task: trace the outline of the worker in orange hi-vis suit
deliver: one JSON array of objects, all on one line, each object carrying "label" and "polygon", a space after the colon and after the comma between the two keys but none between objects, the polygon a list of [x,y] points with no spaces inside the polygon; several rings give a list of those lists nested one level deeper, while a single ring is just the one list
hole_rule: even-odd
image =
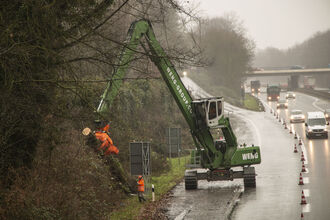
[{"label": "worker in orange hi-vis suit", "polygon": [[146,201],[146,199],[144,197],[144,180],[142,176],[140,176],[142,175],[138,176],[137,184],[138,188],[138,196],[139,202]]},{"label": "worker in orange hi-vis suit", "polygon": [[105,155],[114,154],[116,154],[116,156],[119,152],[118,148],[115,146],[114,145],[112,140],[109,136],[107,132],[108,132],[109,128],[109,124],[106,125],[106,126],[100,129],[100,131],[96,131],[94,134],[96,138],[102,142],[101,146],[97,149],[100,150],[102,150],[106,148],[108,149],[105,151]]}]

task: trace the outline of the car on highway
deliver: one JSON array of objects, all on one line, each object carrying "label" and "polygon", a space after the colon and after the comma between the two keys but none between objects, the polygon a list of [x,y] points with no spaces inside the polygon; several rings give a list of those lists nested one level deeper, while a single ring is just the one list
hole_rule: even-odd
[{"label": "car on highway", "polygon": [[325,109],[324,112],[324,114],[328,124],[329,126],[330,118],[330,109]]},{"label": "car on highway", "polygon": [[290,123],[301,122],[305,122],[305,116],[301,110],[291,110],[290,115]]},{"label": "car on highway", "polygon": [[306,128],[305,130],[306,136],[309,140],[309,138],[318,137],[323,137],[327,139],[328,139],[328,134],[325,116],[323,112],[307,112],[307,116],[305,124]]},{"label": "car on highway", "polygon": [[282,108],[288,108],[288,104],[286,100],[279,100],[277,104],[277,109]]},{"label": "car on highway", "polygon": [[292,92],[287,92],[286,97],[286,99],[295,99],[296,95]]}]

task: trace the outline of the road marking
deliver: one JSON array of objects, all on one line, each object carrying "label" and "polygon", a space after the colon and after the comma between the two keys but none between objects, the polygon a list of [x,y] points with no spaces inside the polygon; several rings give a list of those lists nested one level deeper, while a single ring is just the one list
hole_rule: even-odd
[{"label": "road marking", "polygon": [[320,100],[317,98],[313,98],[315,99],[313,103],[312,104],[313,106],[322,111],[323,111],[323,109],[316,105],[316,102]]},{"label": "road marking", "polygon": [[307,213],[311,211],[311,207],[310,204],[305,204],[307,205],[303,205],[302,210],[303,213]]},{"label": "road marking", "polygon": [[303,189],[303,190],[305,197],[310,197],[310,193],[309,189]]},{"label": "road marking", "polygon": [[261,146],[261,136],[259,131],[257,127],[253,121],[245,117],[238,115],[238,117],[240,117],[247,121],[253,126],[255,131],[256,131],[257,141],[257,146]]},{"label": "road marking", "polygon": [[308,184],[309,182],[309,177],[303,177],[303,180],[304,184]]},{"label": "road marking", "polygon": [[175,220],[183,220],[186,215],[191,211],[192,206],[188,209],[190,210],[185,210],[181,212],[178,216],[175,217]]}]

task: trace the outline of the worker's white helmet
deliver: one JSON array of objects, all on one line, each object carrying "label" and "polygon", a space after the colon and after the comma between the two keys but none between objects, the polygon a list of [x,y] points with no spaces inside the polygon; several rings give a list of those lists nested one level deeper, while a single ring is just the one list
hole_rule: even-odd
[{"label": "worker's white helmet", "polygon": [[86,136],[87,136],[91,133],[91,129],[87,127],[83,129],[82,134]]}]

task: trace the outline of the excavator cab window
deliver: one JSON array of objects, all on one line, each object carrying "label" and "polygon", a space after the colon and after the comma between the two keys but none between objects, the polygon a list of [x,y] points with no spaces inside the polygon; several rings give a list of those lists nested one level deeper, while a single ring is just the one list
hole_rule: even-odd
[{"label": "excavator cab window", "polygon": [[223,113],[223,98],[219,97],[214,97],[216,98],[207,98],[209,99],[205,102],[208,103],[207,108],[208,106],[207,113],[208,111],[207,123],[209,127],[217,127],[218,125],[219,119],[222,117]]},{"label": "excavator cab window", "polygon": [[208,116],[209,120],[212,120],[217,117],[217,113],[216,109],[217,111],[216,106],[217,108],[216,103],[217,102],[210,102],[209,107],[209,111]]},{"label": "excavator cab window", "polygon": [[206,122],[206,109],[205,107],[206,103],[204,102],[195,101],[197,102],[192,102],[194,111],[194,113],[196,120],[196,124],[198,128],[202,129],[207,127]]},{"label": "excavator cab window", "polygon": [[217,108],[218,106],[217,111],[218,109],[218,114],[217,114],[219,117],[222,113],[222,101],[220,100],[221,101],[217,101]]}]

